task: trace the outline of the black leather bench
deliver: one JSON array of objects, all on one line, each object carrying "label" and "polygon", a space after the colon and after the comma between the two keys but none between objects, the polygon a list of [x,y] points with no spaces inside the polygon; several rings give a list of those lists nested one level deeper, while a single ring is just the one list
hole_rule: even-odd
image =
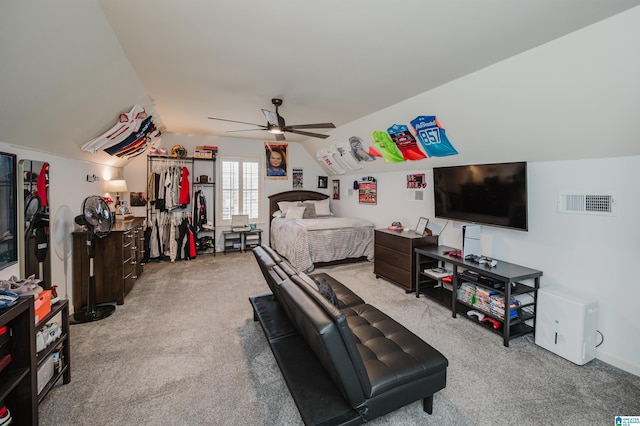
[{"label": "black leather bench", "polygon": [[[442,354],[378,309],[368,304],[328,274],[306,275],[298,272],[269,248],[259,246],[254,249],[254,254],[272,293],[250,297],[255,319],[259,321],[305,424],[360,424],[418,400],[423,400],[423,410],[432,413],[433,395],[446,386],[446,369],[449,362]],[[328,285],[335,294],[334,299],[322,295]]]}]

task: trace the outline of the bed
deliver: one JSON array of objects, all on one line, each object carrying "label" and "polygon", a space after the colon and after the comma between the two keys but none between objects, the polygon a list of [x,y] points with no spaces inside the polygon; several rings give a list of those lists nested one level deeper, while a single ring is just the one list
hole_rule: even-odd
[{"label": "bed", "polygon": [[[338,217],[327,215],[329,198],[326,194],[303,190],[296,190],[270,195],[270,246],[287,259],[299,271],[309,272],[318,266],[367,260],[372,261],[374,256],[374,224],[366,219]],[[300,218],[301,210],[305,211]],[[286,208],[285,213],[280,208]]]}]

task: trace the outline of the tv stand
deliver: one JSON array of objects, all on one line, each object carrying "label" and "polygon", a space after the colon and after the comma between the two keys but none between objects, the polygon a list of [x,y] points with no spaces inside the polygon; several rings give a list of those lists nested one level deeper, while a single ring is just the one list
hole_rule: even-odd
[{"label": "tv stand", "polygon": [[[460,312],[467,318],[502,336],[504,346],[508,347],[511,339],[535,332],[537,293],[543,272],[533,269],[499,260],[495,268],[447,254],[457,250],[446,246],[426,246],[414,249],[415,265],[416,298],[423,295],[451,309],[454,319]],[[487,305],[476,301],[477,297],[472,300],[459,297],[458,292],[464,284],[464,289],[477,288],[482,295],[490,293],[497,299],[503,298],[505,302],[505,311],[502,316],[498,310],[490,310]],[[451,287],[447,288],[441,277],[436,277],[429,271],[435,260],[441,267],[452,271]],[[514,309],[516,311],[513,315],[508,308],[508,302],[515,296],[525,296],[521,299],[527,299]],[[479,321],[477,316],[468,316],[467,313],[472,310],[480,311],[485,317],[496,321]],[[471,273],[463,274],[464,270]]]}]

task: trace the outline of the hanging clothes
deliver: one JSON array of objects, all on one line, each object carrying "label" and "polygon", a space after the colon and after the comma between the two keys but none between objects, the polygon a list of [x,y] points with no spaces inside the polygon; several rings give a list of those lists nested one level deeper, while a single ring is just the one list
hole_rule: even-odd
[{"label": "hanging clothes", "polygon": [[42,208],[48,206],[48,201],[49,179],[49,163],[44,163],[41,168],[36,184],[37,194],[40,199]]},{"label": "hanging clothes", "polygon": [[179,203],[182,208],[186,208],[187,205],[190,204],[190,194],[191,190],[189,180],[189,171],[187,167],[182,167],[181,174],[180,188],[179,195]]}]

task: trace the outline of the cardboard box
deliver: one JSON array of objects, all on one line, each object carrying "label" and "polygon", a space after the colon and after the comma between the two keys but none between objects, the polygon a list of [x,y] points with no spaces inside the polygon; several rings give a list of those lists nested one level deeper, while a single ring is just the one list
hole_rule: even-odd
[{"label": "cardboard box", "polygon": [[51,290],[43,290],[34,300],[35,320],[35,324],[38,324],[45,316],[51,312]]},{"label": "cardboard box", "polygon": [[40,394],[44,388],[49,382],[53,376],[54,372],[54,362],[51,354],[40,366],[37,371],[37,393]]},{"label": "cardboard box", "polygon": [[212,159],[213,157],[213,152],[211,151],[199,150],[195,150],[194,153],[194,158],[203,159]]}]

